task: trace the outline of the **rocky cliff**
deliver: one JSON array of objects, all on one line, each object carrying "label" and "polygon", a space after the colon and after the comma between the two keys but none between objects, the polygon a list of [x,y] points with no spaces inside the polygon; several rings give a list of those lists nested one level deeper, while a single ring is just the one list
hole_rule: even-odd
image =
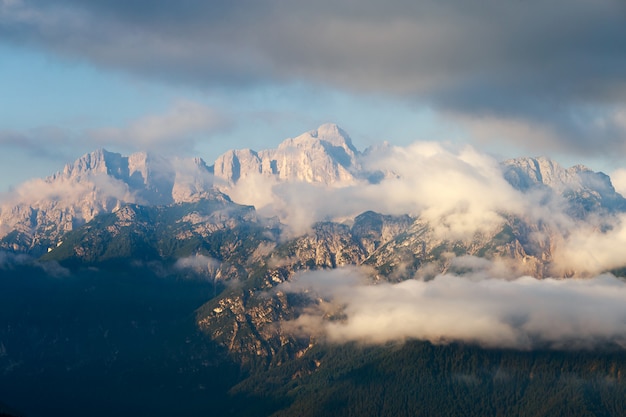
[{"label": "rocky cliff", "polygon": [[214,167],[215,176],[231,184],[255,175],[260,175],[272,177],[282,181],[300,181],[327,185],[351,183],[359,169],[358,160],[359,153],[353,145],[349,136],[335,124],[326,124],[294,138],[285,139],[276,149],[265,150],[258,152],[250,150],[232,150],[219,157],[216,161]]},{"label": "rocky cliff", "polygon": [[64,234],[89,221],[99,214],[111,212],[129,203],[151,206],[198,200],[205,197],[212,189],[212,176],[208,167],[200,158],[189,159],[167,158],[146,153],[136,153],[127,157],[101,149],[85,155],[67,166],[61,171],[45,179],[35,179],[19,186],[0,207],[0,247],[18,252],[31,252],[38,255],[59,244]]}]

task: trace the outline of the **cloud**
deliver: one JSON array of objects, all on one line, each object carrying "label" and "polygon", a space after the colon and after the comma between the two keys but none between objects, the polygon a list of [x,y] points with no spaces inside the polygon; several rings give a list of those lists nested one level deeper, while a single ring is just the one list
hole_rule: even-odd
[{"label": "cloud", "polygon": [[39,261],[28,255],[9,252],[0,250],[0,270],[12,269],[16,267],[27,266],[33,266],[41,269],[48,275],[55,278],[67,277],[70,276],[70,270],[61,266],[57,261]]},{"label": "cloud", "polygon": [[[106,206],[106,201],[117,200],[128,202],[136,202],[134,197],[130,192],[127,185],[123,182],[107,175],[97,174],[92,174],[80,182],[67,178],[60,177],[53,181],[42,179],[37,179],[26,181],[7,194],[4,203],[8,205],[17,202],[34,206],[51,203],[66,207],[77,205],[84,201],[93,202],[96,208],[100,204]],[[91,211],[91,207],[85,206],[86,211]]]},{"label": "cloud", "polygon": [[110,126],[83,130],[70,127],[44,126],[21,131],[11,130],[0,130],[0,145],[17,149],[33,156],[57,160],[68,160],[77,156],[77,152],[89,152],[97,148],[115,149],[124,152],[131,151],[150,151],[160,153],[186,154],[194,150],[195,144],[199,141],[210,139],[215,133],[229,128],[231,122],[227,116],[215,109],[194,101],[178,100],[166,112],[159,114],[150,114],[131,121],[125,126]]},{"label": "cloud", "polygon": [[221,265],[221,262],[213,258],[203,255],[199,254],[195,254],[195,255],[183,258],[178,259],[175,264],[174,267],[181,270],[189,269],[194,271],[197,273],[206,275],[212,277],[216,275],[218,269]]},{"label": "cloud", "polygon": [[[605,206],[619,207],[620,201],[614,201],[610,183],[603,177],[590,175],[576,176],[576,170],[566,170],[554,163],[542,160],[545,178],[538,178],[541,185],[522,191],[516,189],[503,177],[503,168],[494,158],[471,147],[428,142],[418,142],[405,147],[386,145],[363,154],[358,162],[364,172],[380,172],[383,176],[379,183],[356,180],[326,186],[295,181],[280,181],[270,175],[253,175],[242,178],[233,188],[225,190],[236,203],[254,205],[261,216],[276,217],[291,230],[286,236],[293,237],[309,232],[314,222],[331,221],[349,222],[356,216],[369,210],[384,214],[399,215],[408,214],[429,228],[428,238],[446,242],[463,241],[469,245],[473,240],[487,238],[500,232],[504,224],[523,229],[521,240],[526,254],[533,256],[554,276],[590,276],[624,267],[626,263],[621,250],[626,244],[626,217],[598,207],[581,215],[582,206],[597,204],[596,199],[602,199]],[[560,194],[570,194],[571,202]],[[432,274],[424,269],[426,276]]]},{"label": "cloud", "polygon": [[[94,60],[145,71],[168,71],[173,76],[197,77],[199,82],[210,83],[213,76],[222,75],[215,83],[244,77],[253,79],[255,71],[265,77],[282,78],[304,77],[351,85],[356,88],[401,91],[437,92],[442,101],[453,101],[454,91],[462,90],[469,103],[489,85],[491,89],[536,93],[548,86],[544,94],[610,94],[609,86],[616,82],[622,86],[623,62],[614,55],[620,50],[619,37],[626,29],[622,28],[624,6],[618,0],[602,0],[591,3],[582,0],[545,3],[450,2],[422,1],[415,3],[399,0],[390,1],[383,7],[374,0],[360,2],[358,8],[350,1],[320,1],[313,6],[303,1],[268,0],[233,3],[223,1],[212,2],[210,6],[200,0],[172,3],[164,0],[123,2],[97,1],[85,2],[70,0],[51,3],[41,0],[26,0],[5,5],[3,30],[16,39],[27,39]],[[41,34],[23,29],[46,29],[44,38]],[[247,69],[243,66],[254,62],[261,65]],[[78,34],[90,34],[81,40],[74,37]],[[578,24],[581,18],[587,23],[583,28]]]},{"label": "cloud", "polygon": [[[286,330],[321,337],[333,343],[342,343],[352,341],[374,344],[411,339],[427,340],[436,343],[465,342],[487,347],[500,347],[522,349],[544,348],[557,349],[582,349],[600,348],[610,344],[626,347],[626,282],[611,275],[603,275],[592,279],[540,280],[529,277],[502,279],[491,277],[485,270],[480,278],[478,270],[471,280],[461,275],[441,275],[430,281],[409,280],[394,284],[388,283],[373,285],[367,283],[367,272],[353,267],[327,271],[306,272],[296,277],[295,281],[278,285],[277,291],[308,293],[312,298],[319,297],[317,307],[310,308],[294,321],[288,321],[281,324]],[[335,313],[329,321],[329,311]]]},{"label": "cloud", "polygon": [[53,159],[68,159],[72,153],[69,149],[64,149],[68,142],[72,145],[78,145],[74,133],[69,130],[53,126],[44,126],[23,131],[9,130],[0,130],[0,144],[5,149],[16,149],[33,157]]},{"label": "cloud", "polygon": [[595,274],[620,268],[626,266],[623,250],[626,245],[626,214],[622,213],[612,218],[603,218],[603,223],[594,222],[583,224],[577,224],[575,228],[572,228],[554,252],[554,262],[564,271],[575,271],[579,274]]},{"label": "cloud", "polygon": [[626,150],[626,136],[625,109],[621,105],[607,106],[580,106],[557,109],[546,108],[543,113],[531,115],[525,114],[499,114],[495,112],[484,114],[477,114],[470,112],[444,112],[444,119],[458,126],[475,141],[484,144],[512,143],[525,152],[532,152],[544,154],[553,153],[567,153],[579,156],[596,155],[619,163],[619,158]]},{"label": "cloud", "polygon": [[[6,41],[43,47],[62,56],[88,60],[100,66],[118,68],[143,76],[196,86],[246,88],[261,85],[303,83],[328,86],[351,92],[372,92],[416,99],[430,107],[480,121],[482,130],[518,133],[520,125],[546,136],[562,151],[610,154],[611,150],[624,149],[626,130],[617,115],[626,95],[626,67],[621,40],[626,38],[626,7],[621,0],[571,0],[511,2],[453,0],[448,2],[392,0],[382,5],[374,0],[355,3],[351,0],[307,2],[300,0],[267,0],[235,2],[190,0],[171,2],[163,0],[111,1],[80,1],[5,0],[0,11],[0,34]],[[504,135],[500,140],[528,147],[528,142],[540,149],[543,141],[533,135],[521,138]],[[514,125],[502,131],[503,124]]]},{"label": "cloud", "polygon": [[21,265],[33,262],[33,258],[28,255],[24,254],[17,254],[10,252],[0,251],[0,269],[6,269],[16,265]]},{"label": "cloud", "polygon": [[439,236],[453,239],[471,237],[475,232],[495,230],[503,221],[502,213],[522,214],[529,204],[528,197],[513,188],[503,177],[498,161],[468,146],[462,147],[446,146],[438,143],[421,142],[405,147],[387,147],[368,154],[361,162],[365,171],[385,173],[385,178],[375,185],[364,181],[327,187],[298,182],[280,182],[269,176],[252,176],[240,180],[228,193],[236,202],[254,205],[262,215],[277,216],[297,234],[304,233],[316,221],[351,218],[367,210],[396,215],[411,214],[430,222]]},{"label": "cloud", "polygon": [[622,195],[622,196],[626,196],[626,168],[621,168],[616,170],[610,174],[611,181],[616,191]]},{"label": "cloud", "polygon": [[9,130],[0,131],[0,142],[3,146],[18,147],[28,149],[34,145],[34,144],[29,138],[22,134],[18,132]]},{"label": "cloud", "polygon": [[135,149],[146,150],[158,150],[188,148],[193,148],[193,143],[203,137],[208,136],[216,130],[223,128],[226,124],[226,120],[215,110],[198,103],[189,101],[179,101],[166,113],[158,115],[149,115],[134,121],[122,128],[115,128],[111,127],[96,129],[85,133],[92,143],[100,145],[127,146],[130,142]]},{"label": "cloud", "polygon": [[[76,225],[90,220],[99,213],[109,212],[119,205],[126,203],[139,203],[143,202],[130,191],[128,185],[121,181],[104,174],[95,174],[86,176],[81,182],[60,176],[54,181],[42,179],[29,180],[19,185],[9,192],[0,195],[0,237],[4,236],[12,230],[26,228],[31,233],[30,229],[35,223],[40,227],[47,225],[56,224],[51,230],[52,234],[58,237]],[[42,208],[44,215],[33,217],[33,213],[38,213]]]}]

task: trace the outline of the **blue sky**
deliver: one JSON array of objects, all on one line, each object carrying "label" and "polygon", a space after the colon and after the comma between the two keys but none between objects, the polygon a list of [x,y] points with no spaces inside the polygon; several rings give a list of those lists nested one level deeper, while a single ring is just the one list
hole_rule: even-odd
[{"label": "blue sky", "polygon": [[326,122],[336,122],[349,133],[358,149],[386,140],[402,146],[418,139],[470,144],[498,156],[549,155],[566,164],[582,162],[605,172],[622,166],[626,150],[626,7],[621,0],[566,0],[511,2],[451,0],[447,2],[391,0],[387,2],[345,0],[312,2],[277,0],[203,1],[117,0],[0,0],[0,192],[29,178],[49,175],[83,154],[100,147],[125,153],[141,150],[202,156],[210,165],[218,155],[230,148],[266,149]]},{"label": "blue sky", "polygon": [[[0,157],[0,191],[31,178],[47,176],[61,169],[63,165],[98,147],[125,153],[151,148],[133,143],[134,138],[128,136],[128,143],[94,139],[88,131],[109,128],[123,128],[143,118],[163,116],[180,102],[190,102],[217,111],[224,120],[221,127],[198,132],[182,132],[182,136],[193,135],[187,146],[174,151],[183,155],[199,155],[209,163],[228,149],[248,147],[258,150],[276,146],[283,140],[312,129],[323,123],[336,122],[349,131],[360,150],[386,140],[403,145],[418,140],[454,140],[457,135],[453,129],[438,127],[435,114],[425,106],[400,101],[378,94],[363,94],[355,95],[332,89],[315,88],[300,84],[265,86],[234,90],[221,88],[205,89],[142,78],[116,69],[99,68],[91,63],[54,55],[39,49],[0,44],[0,90],[4,99],[0,101],[0,129],[3,133]],[[154,152],[161,152],[160,146],[154,146]]]}]

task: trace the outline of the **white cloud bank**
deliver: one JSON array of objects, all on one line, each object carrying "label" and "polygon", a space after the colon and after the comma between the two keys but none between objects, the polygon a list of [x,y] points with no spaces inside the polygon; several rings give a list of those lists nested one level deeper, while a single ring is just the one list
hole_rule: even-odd
[{"label": "white cloud bank", "polygon": [[[438,276],[432,281],[409,280],[400,283],[366,284],[365,271],[355,268],[343,268],[330,271],[312,271],[298,276],[295,281],[283,284],[277,290],[287,292],[304,292],[325,300],[296,319],[282,324],[287,331],[320,336],[331,342],[340,343],[352,341],[374,344],[411,339],[425,340],[435,343],[465,342],[487,347],[498,347],[524,349],[540,348],[561,349],[584,349],[599,348],[611,344],[626,348],[626,282],[611,275],[602,275],[592,279],[539,280],[526,276],[508,280],[476,275],[470,278],[451,274]],[[343,320],[330,320],[323,318],[327,312],[342,310]]]},{"label": "white cloud bank", "polygon": [[606,230],[599,230],[598,226],[593,224],[579,224],[569,232],[566,238],[561,241],[558,249],[554,254],[554,261],[566,269],[585,272],[589,274],[597,274],[605,271],[622,268],[626,265],[626,259],[624,255],[624,248],[626,248],[626,214],[622,213],[608,220]]},{"label": "white cloud bank", "polygon": [[381,171],[387,175],[380,183],[373,184],[364,181],[335,184],[331,187],[299,182],[281,182],[272,177],[264,176],[251,176],[241,180],[227,192],[236,202],[254,205],[261,213],[270,216],[277,216],[297,234],[305,233],[315,221],[320,221],[353,217],[367,210],[396,215],[409,214],[418,215],[432,223],[439,235],[452,239],[470,237],[478,231],[496,229],[503,221],[502,213],[522,214],[529,204],[528,198],[511,186],[503,177],[498,163],[495,159],[468,146],[460,148],[429,142],[419,142],[406,147],[389,146],[368,154],[362,161],[364,171]]}]

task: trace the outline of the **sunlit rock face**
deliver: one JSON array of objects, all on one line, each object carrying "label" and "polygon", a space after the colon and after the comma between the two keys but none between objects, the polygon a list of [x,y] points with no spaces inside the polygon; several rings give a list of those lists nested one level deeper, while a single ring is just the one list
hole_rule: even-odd
[{"label": "sunlit rock face", "polygon": [[501,165],[505,179],[513,186],[522,191],[541,191],[554,194],[567,200],[571,206],[567,211],[576,217],[583,217],[591,212],[599,210],[616,211],[626,210],[626,201],[614,188],[609,177],[605,173],[595,172],[585,166],[581,165],[565,168],[556,162],[546,157],[540,157],[534,158],[524,157],[504,161]]},{"label": "sunlit rock face", "polygon": [[63,170],[45,179],[37,179],[26,182],[15,189],[0,208],[0,238],[4,238],[1,248],[22,252],[34,250],[38,253],[57,244],[63,234],[92,219],[98,214],[111,212],[126,204],[160,205],[199,200],[211,192],[213,184],[211,171],[200,158],[167,158],[142,152],[126,156],[101,149],[85,155],[74,162],[66,165]]},{"label": "sunlit rock face", "polygon": [[284,181],[298,181],[328,185],[346,184],[354,181],[355,175],[359,170],[358,157],[359,153],[353,145],[349,136],[335,124],[326,124],[294,138],[285,139],[277,148],[257,152],[249,149],[228,151],[216,160],[214,168],[215,176],[231,184],[258,174],[275,178]]}]

